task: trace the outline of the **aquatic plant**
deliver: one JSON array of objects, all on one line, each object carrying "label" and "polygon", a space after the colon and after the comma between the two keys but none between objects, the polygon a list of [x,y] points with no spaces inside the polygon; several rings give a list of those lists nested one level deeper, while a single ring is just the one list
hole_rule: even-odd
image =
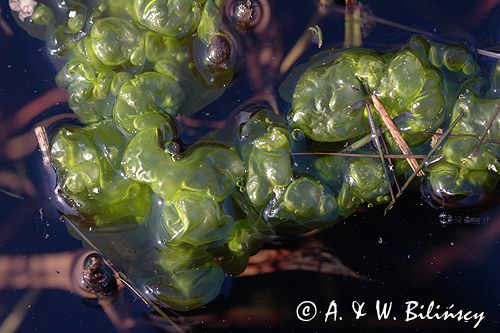
[{"label": "aquatic plant", "polygon": [[[44,4],[35,7],[30,21],[21,24],[30,32],[46,39],[49,51],[67,60],[57,77],[58,86],[68,89],[70,106],[79,117],[82,126],[64,126],[51,138],[50,155],[57,175],[58,193],[65,202],[64,215],[148,296],[166,306],[180,310],[189,310],[208,303],[218,295],[226,275],[236,275],[243,271],[250,255],[255,254],[263,237],[275,233],[298,233],[331,226],[341,219],[354,213],[363,204],[378,205],[396,202],[393,187],[399,180],[412,179],[418,174],[437,197],[468,199],[496,189],[499,176],[498,154],[500,97],[496,89],[488,89],[471,52],[463,45],[445,45],[416,36],[398,51],[381,54],[372,50],[332,50],[320,53],[290,76],[289,81],[298,78],[291,94],[282,96],[292,107],[286,117],[263,108],[240,123],[237,134],[225,139],[210,135],[189,147],[179,145],[177,117],[197,113],[221,95],[234,76],[237,52],[234,40],[222,27],[221,1],[104,1],[71,1],[62,9]],[[427,155],[419,165],[411,152]],[[133,256],[122,255],[126,248],[135,248]],[[386,155],[398,160],[386,166]],[[489,84],[498,85],[498,71]],[[113,237],[114,245],[106,244],[106,237]]]}]

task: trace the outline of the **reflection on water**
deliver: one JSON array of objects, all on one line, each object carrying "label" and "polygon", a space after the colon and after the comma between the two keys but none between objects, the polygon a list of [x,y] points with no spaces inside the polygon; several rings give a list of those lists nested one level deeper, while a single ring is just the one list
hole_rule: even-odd
[{"label": "reflection on water", "polygon": [[[294,319],[294,308],[301,300],[312,297],[327,304],[332,297],[347,303],[356,298],[371,300],[383,297],[405,300],[414,297],[440,299],[445,303],[460,302],[483,309],[491,308],[497,295],[487,292],[498,274],[491,265],[481,268],[473,264],[482,258],[491,263],[498,259],[492,244],[498,233],[496,213],[489,205],[466,210],[468,216],[488,216],[492,221],[480,229],[454,224],[444,229],[439,226],[439,212],[421,206],[417,194],[406,193],[386,218],[379,209],[369,209],[322,233],[289,241],[273,240],[265,247],[295,249],[302,249],[304,244],[314,239],[324,244],[352,269],[372,281],[344,280],[328,275],[289,272],[241,279],[226,283],[224,299],[185,318],[200,319],[209,327],[287,327]],[[67,236],[64,226],[43,193],[51,193],[51,184],[40,162],[42,157],[35,153],[36,141],[29,128],[43,119],[69,112],[62,92],[54,89],[40,97],[42,93],[53,88],[54,71],[50,65],[40,66],[40,58],[48,63],[42,44],[24,34],[8,15],[7,22],[14,31],[15,39],[2,34],[2,70],[9,79],[2,82],[2,112],[5,117],[2,121],[6,140],[2,148],[2,180],[13,196],[2,195],[2,230],[0,242],[4,254],[25,254],[53,252],[79,248],[79,243]],[[223,98],[218,99],[204,112],[181,119],[186,125],[179,138],[183,144],[191,144],[207,132],[207,117],[215,128],[230,125],[225,123],[231,112],[247,101],[264,103],[274,110],[290,109],[285,102],[276,97],[277,84],[282,78],[279,74],[280,63],[302,34],[315,14],[314,2],[294,7],[286,3],[277,1],[272,3],[273,19],[255,39],[241,38],[246,54],[246,70],[239,71],[235,83],[228,87]],[[413,30],[420,29],[441,37],[448,41],[467,41],[474,47],[489,49],[491,41],[495,39],[495,12],[487,0],[476,5],[468,4],[452,7],[442,4],[405,3],[401,4],[368,3],[371,15],[395,22],[402,22]],[[382,20],[366,17],[373,26],[370,35],[362,41],[365,46],[389,51],[407,41],[411,33],[386,24]],[[69,295],[42,293],[42,299],[30,314],[39,317],[24,322],[20,328],[27,331],[34,327],[42,327],[56,313],[69,313],[64,305]],[[324,48],[343,45],[344,14],[339,12],[317,19],[324,36]],[[100,329],[110,328],[102,312],[87,306],[75,306],[75,323],[97,323]],[[291,254],[273,251],[266,260],[255,262],[256,272],[261,273],[276,269],[275,263],[285,260]],[[19,292],[1,291],[6,296],[3,310],[6,314],[13,311]],[[313,43],[297,61],[301,64],[318,51]],[[386,324],[368,320],[358,323],[358,327],[375,327]],[[471,287],[461,295],[456,295],[453,288],[465,284]],[[479,64],[487,66],[491,61],[486,57],[478,57]],[[26,102],[38,97],[31,107],[21,108]],[[143,306],[134,303],[133,310],[140,314]],[[402,11],[416,13],[411,17],[401,17]],[[319,322],[303,329],[325,327]],[[47,310],[46,301],[56,305]],[[409,331],[423,326],[406,326]],[[297,290],[293,298],[287,290]],[[466,19],[471,25],[458,25]],[[270,268],[259,271],[267,262]],[[127,256],[117,252],[116,259]],[[477,249],[471,255],[468,250],[472,247]],[[23,196],[22,200],[15,197],[19,193]],[[477,250],[478,242],[485,245]],[[50,268],[46,274],[55,274]],[[51,286],[62,289],[60,284]]]}]

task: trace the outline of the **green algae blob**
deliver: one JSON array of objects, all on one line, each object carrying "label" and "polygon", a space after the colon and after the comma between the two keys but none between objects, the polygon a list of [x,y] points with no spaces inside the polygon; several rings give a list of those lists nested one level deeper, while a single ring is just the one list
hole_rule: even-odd
[{"label": "green algae blob", "polygon": [[[179,118],[199,112],[219,97],[235,77],[235,44],[223,27],[221,1],[144,0],[69,1],[63,6],[37,5],[31,21],[22,25],[34,35],[46,39],[50,52],[67,60],[57,76],[57,85],[68,89],[70,106],[84,126],[65,126],[52,137],[50,153],[57,177],[58,195],[73,211],[69,219],[94,243],[151,299],[176,310],[191,310],[209,303],[219,294],[226,275],[237,275],[245,270],[249,257],[259,251],[265,236],[280,232],[294,234],[331,226],[342,218],[355,213],[362,204],[379,205],[389,202],[392,179],[387,179],[384,169],[389,167],[378,158],[347,156],[325,156],[303,161],[296,154],[322,151],[340,152],[343,146],[361,138],[364,143],[354,151],[375,156],[375,148],[362,139],[371,134],[367,113],[372,93],[378,97],[413,152],[428,153],[431,137],[463,113],[463,118],[424,168],[429,187],[440,196],[465,197],[495,191],[498,182],[499,120],[492,118],[498,111],[499,64],[493,71],[488,89],[472,89],[481,83],[479,67],[470,51],[462,46],[436,43],[417,36],[396,52],[383,54],[370,50],[329,51],[315,56],[292,81],[291,110],[287,118],[265,109],[255,112],[239,125],[238,135],[224,141],[214,140],[209,136],[188,147],[178,143]],[[232,48],[228,64],[210,64],[206,51],[213,41],[224,39]],[[388,153],[401,153],[376,113],[375,122],[383,131]],[[403,181],[408,175],[406,160],[395,161],[394,174]]]}]

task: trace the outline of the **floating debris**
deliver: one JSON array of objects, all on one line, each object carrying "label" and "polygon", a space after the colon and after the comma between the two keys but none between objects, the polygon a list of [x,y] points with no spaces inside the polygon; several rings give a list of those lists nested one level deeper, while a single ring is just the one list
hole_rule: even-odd
[{"label": "floating debris", "polygon": [[321,48],[323,44],[323,34],[321,28],[317,25],[308,28],[309,32],[310,30],[313,36],[313,42],[317,44],[319,49],[320,48]]},{"label": "floating debris", "polygon": [[12,11],[16,12],[18,13],[18,17],[23,23],[25,19],[31,17],[33,14],[35,10],[36,4],[37,6],[37,1],[31,0],[9,0],[9,5]]}]

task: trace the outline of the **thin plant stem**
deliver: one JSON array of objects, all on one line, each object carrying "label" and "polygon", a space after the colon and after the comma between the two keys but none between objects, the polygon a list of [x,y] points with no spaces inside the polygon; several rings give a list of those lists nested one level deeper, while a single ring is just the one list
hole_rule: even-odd
[{"label": "thin plant stem", "polygon": [[318,9],[309,23],[307,28],[300,37],[286,56],[282,62],[280,66],[280,73],[286,73],[300,57],[309,47],[313,39],[313,33],[309,27],[315,26],[319,20],[323,17],[325,11],[321,11],[318,7]]},{"label": "thin plant stem", "polygon": [[17,199],[22,199],[24,198],[20,195],[4,189],[0,188],[0,193],[2,193],[10,197]]},{"label": "thin plant stem", "polygon": [[[429,37],[436,37],[436,35],[423,30],[418,29],[414,28],[395,22],[371,15],[366,15],[366,18],[374,22],[378,23],[399,29],[405,31],[428,36]],[[331,5],[330,8],[331,11],[343,14],[348,10],[342,6],[336,5]]]},{"label": "thin plant stem", "polygon": [[429,152],[426,156],[418,166],[417,170],[415,170],[402,187],[400,192],[396,195],[395,200],[392,200],[384,210],[385,215],[394,205],[396,201],[403,193],[405,189],[406,189],[416,176],[417,174],[424,166],[437,149],[441,146],[453,129],[459,122],[462,118],[464,114],[462,111],[439,140],[436,144]]},{"label": "thin plant stem", "polygon": [[[373,22],[377,23],[409,32],[426,36],[432,38],[437,41],[445,42],[451,42],[443,37],[429,32],[427,31],[415,28],[402,24],[372,15],[365,15],[365,18]],[[500,53],[495,52],[490,50],[480,49],[476,49],[476,52],[481,55],[497,59],[500,59]],[[336,5],[332,5],[328,7],[330,11],[345,14],[346,10],[343,6]]]},{"label": "thin plant stem", "polygon": [[[394,168],[393,162],[391,157],[386,158],[388,159],[389,168],[394,179],[398,192],[401,190],[396,174]],[[389,151],[387,145],[383,136],[381,135],[380,134],[380,139],[384,147],[384,150],[386,154],[389,154]]]},{"label": "thin plant stem", "polygon": [[373,140],[373,138],[371,134],[368,134],[355,142],[349,145],[341,151],[344,152],[346,152],[344,153],[355,151],[363,147],[369,143]]},{"label": "thin plant stem", "polygon": [[[291,155],[296,156],[319,155],[334,156],[351,157],[376,158],[380,158],[380,155],[376,154],[351,153],[337,152],[296,152]],[[426,155],[411,155],[391,154],[385,154],[381,155],[385,158],[405,159],[409,156],[416,159],[422,159],[426,157]]]},{"label": "thin plant stem", "polygon": [[[373,141],[373,137],[369,134],[368,134],[348,146],[341,151],[344,152],[352,152],[357,150],[363,147],[372,141]],[[449,137],[467,137],[472,136],[474,135],[466,134],[450,134]],[[500,144],[500,142],[493,140],[490,139],[486,141],[495,144]],[[421,133],[428,134],[435,134],[435,132],[434,132],[425,131]],[[385,129],[380,129],[382,128],[378,127],[379,131],[385,132]],[[394,158],[400,158],[398,157],[391,157]],[[419,156],[417,155],[412,155],[415,156]],[[401,155],[397,155],[395,156],[399,156]]]},{"label": "thin plant stem", "polygon": [[480,49],[478,49],[476,50],[478,54],[489,57],[497,59],[500,59],[500,55],[499,53],[488,50]]},{"label": "thin plant stem", "polygon": [[17,304],[14,309],[0,325],[0,333],[12,333],[16,332],[24,320],[28,312],[41,293],[41,289],[29,289],[22,297],[20,301]]},{"label": "thin plant stem", "polygon": [[359,4],[357,0],[345,0],[346,8],[344,13],[345,21],[345,30],[343,48],[360,47],[362,44],[361,21],[361,9]]},{"label": "thin plant stem", "polygon": [[[376,95],[371,94],[371,98],[375,108],[379,113],[382,120],[388,129],[391,135],[404,155],[411,155],[413,154],[410,148],[403,138],[402,136],[382,104]],[[418,166],[418,162],[413,158],[409,157],[406,160],[414,172]],[[417,174],[419,176],[424,176],[423,171],[419,170]]]},{"label": "thin plant stem", "polygon": [[385,177],[389,187],[391,198],[393,200],[395,199],[394,194],[392,187],[391,181],[390,181],[384,156],[379,138],[379,132],[376,126],[374,121],[372,112],[369,103],[365,103],[367,108],[368,113],[368,117],[372,133],[372,136],[373,134],[377,149],[383,169]]}]

